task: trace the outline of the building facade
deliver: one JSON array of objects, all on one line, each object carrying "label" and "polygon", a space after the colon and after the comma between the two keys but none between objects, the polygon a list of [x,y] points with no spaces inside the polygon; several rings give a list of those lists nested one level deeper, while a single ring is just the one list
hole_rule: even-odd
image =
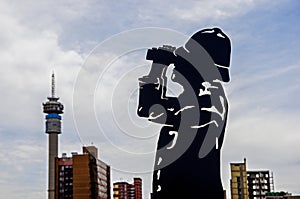
[{"label": "building facade", "polygon": [[245,158],[243,163],[232,163],[230,164],[231,172],[231,178],[230,182],[231,190],[231,198],[234,199],[265,199],[267,194],[274,190],[273,177],[271,172],[267,170],[249,171],[247,170],[246,165],[246,160]]},{"label": "building facade", "polygon": [[115,182],[113,185],[113,193],[114,191],[113,198],[116,199],[142,199],[142,179],[140,178],[134,178],[134,180],[133,184],[129,184],[128,182]]},{"label": "building facade", "polygon": [[247,199],[249,198],[247,180],[247,179],[246,160],[245,158],[243,163],[232,163],[230,164],[231,172],[230,186],[231,188],[231,198],[234,199]]},{"label": "building facade", "polygon": [[72,157],[67,157],[65,153],[61,158],[57,157],[55,162],[56,168],[56,172],[55,185],[56,189],[55,196],[56,199],[63,199],[67,198],[78,199],[85,199],[89,198],[102,199],[110,199],[110,168],[107,164],[102,161],[97,159],[97,148],[93,146],[91,147],[83,147],[83,154],[72,153]]},{"label": "building facade", "polygon": [[248,190],[250,199],[260,199],[265,198],[266,194],[271,191],[271,187],[270,178],[271,176],[269,171],[247,171]]},{"label": "building facade", "polygon": [[55,196],[56,199],[64,198],[69,199],[73,198],[73,161],[72,157],[67,157],[66,158],[65,153],[62,158],[56,158],[55,161],[55,172],[56,170],[55,177],[55,185],[56,189]]}]

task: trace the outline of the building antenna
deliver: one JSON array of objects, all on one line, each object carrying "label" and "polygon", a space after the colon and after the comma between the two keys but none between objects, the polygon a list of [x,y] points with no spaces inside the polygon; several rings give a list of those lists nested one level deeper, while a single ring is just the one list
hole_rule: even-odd
[{"label": "building antenna", "polygon": [[55,79],[54,70],[52,73],[52,85],[51,90],[52,98],[55,98]]}]

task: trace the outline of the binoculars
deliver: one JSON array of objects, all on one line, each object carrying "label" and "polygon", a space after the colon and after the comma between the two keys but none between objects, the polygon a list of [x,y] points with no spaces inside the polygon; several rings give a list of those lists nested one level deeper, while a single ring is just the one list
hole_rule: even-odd
[{"label": "binoculars", "polygon": [[168,45],[163,45],[162,47],[158,47],[158,48],[153,47],[152,49],[148,49],[146,56],[146,59],[149,60],[153,61],[150,71],[148,75],[143,77],[142,79],[146,79],[151,80],[154,78],[155,82],[156,81],[156,77],[161,77],[161,78],[165,77],[166,69],[170,64],[175,64],[173,65],[180,63],[183,59],[174,52],[178,48]]},{"label": "binoculars", "polygon": [[153,62],[154,63],[166,65],[171,65],[169,64],[175,63],[177,57],[174,52],[176,49],[177,48],[169,45],[164,45],[161,47],[156,48],[148,49],[146,57],[147,60],[152,60]]}]

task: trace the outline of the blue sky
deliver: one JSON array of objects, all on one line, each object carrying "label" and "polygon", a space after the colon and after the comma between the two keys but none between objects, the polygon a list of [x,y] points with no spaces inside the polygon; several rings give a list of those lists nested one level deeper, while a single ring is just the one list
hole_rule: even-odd
[{"label": "blue sky", "polygon": [[[300,78],[299,38],[300,3],[296,0],[280,0],[276,2],[269,0],[194,1],[190,0],[182,1],[107,1],[40,1],[33,0],[25,2],[11,1],[0,1],[0,55],[1,71],[0,82],[1,104],[0,127],[0,193],[8,198],[46,198],[47,182],[47,137],[44,131],[44,120],[41,104],[49,94],[50,74],[54,69],[57,77],[57,92],[65,106],[65,113],[63,117],[63,132],[60,138],[59,153],[77,151],[81,151],[82,144],[93,144],[99,148],[101,158],[113,167],[112,176],[113,181],[122,179],[130,182],[135,175],[143,176],[146,199],[151,188],[150,173],[133,173],[133,163],[139,171],[145,171],[152,167],[151,156],[157,134],[158,126],[151,126],[141,134],[131,131],[129,136],[120,131],[120,118],[109,119],[112,112],[110,98],[116,86],[122,79],[124,73],[129,86],[134,84],[135,75],[144,73],[150,64],[144,60],[146,49],[132,52],[115,60],[94,87],[94,96],[89,96],[87,102],[95,102],[92,115],[85,115],[85,110],[90,104],[78,108],[74,102],[74,94],[78,84],[82,84],[79,74],[87,67],[94,55],[101,62],[114,56],[114,51],[99,55],[102,41],[114,41],[114,35],[137,28],[153,27],[170,29],[183,35],[189,36],[198,30],[209,27],[219,27],[230,37],[232,44],[231,82],[225,85],[230,106],[230,116],[224,145],[222,151],[222,176],[224,188],[229,192],[229,162],[242,162],[246,156],[249,169],[268,169],[274,172],[275,187],[278,192],[282,190],[300,194],[299,172],[300,112]],[[130,115],[134,110],[136,92],[124,93],[124,99],[129,100],[128,108]],[[145,122],[131,114],[131,122],[136,125],[147,127]],[[157,35],[148,35],[154,40],[159,41],[164,37]],[[128,73],[133,67],[143,66],[132,74]],[[98,119],[105,126],[101,130],[95,122]],[[170,44],[181,45],[179,41],[169,39]],[[121,48],[127,45],[125,41],[115,46]],[[119,149],[130,152],[131,155],[120,153]],[[121,106],[121,100],[111,102]],[[82,118],[76,119],[76,114],[81,114]],[[129,171],[124,173],[120,169]],[[85,124],[81,129],[80,124]]]}]

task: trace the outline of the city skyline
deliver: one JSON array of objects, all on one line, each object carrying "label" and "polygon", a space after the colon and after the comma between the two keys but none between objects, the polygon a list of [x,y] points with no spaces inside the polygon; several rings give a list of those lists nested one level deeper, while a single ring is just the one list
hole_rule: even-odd
[{"label": "city skyline", "polygon": [[[74,89],[77,82],[79,72],[83,69],[92,50],[102,42],[121,32],[137,28],[154,27],[170,29],[188,35],[207,27],[220,27],[228,34],[232,41],[231,83],[225,85],[230,106],[228,125],[222,152],[222,181],[229,197],[230,191],[230,162],[238,162],[246,156],[248,168],[269,169],[274,172],[275,190],[300,194],[299,172],[300,160],[298,156],[300,136],[299,115],[300,111],[299,90],[300,59],[296,54],[300,49],[300,40],[298,36],[300,28],[297,22],[300,18],[299,10],[300,2],[291,0],[273,2],[269,0],[259,1],[204,1],[200,2],[188,1],[167,2],[153,1],[151,3],[107,2],[98,3],[94,1],[66,1],[60,4],[49,1],[38,2],[33,0],[26,3],[0,1],[0,25],[4,28],[0,34],[1,50],[0,60],[2,71],[0,78],[0,88],[2,109],[0,119],[0,177],[0,194],[10,198],[47,198],[47,138],[44,127],[44,118],[41,104],[50,94],[50,74],[54,70],[56,75],[57,95],[66,108],[62,122],[62,133],[59,137],[59,154],[65,152],[80,151],[81,147],[93,143],[99,149],[100,157],[111,166],[113,182],[121,178],[130,181],[137,173],[123,173],[117,164],[125,165],[121,169],[131,167],[134,162],[140,162],[137,170],[144,171],[152,167],[152,160],[133,155],[129,156],[118,155],[117,149],[111,146],[111,142],[125,151],[147,153],[154,147],[156,131],[148,134],[152,139],[147,141],[140,139],[135,140],[131,137],[141,136],[139,132],[134,132],[129,139],[124,139],[124,135],[110,119],[111,111],[102,98],[115,88],[108,83],[101,91],[95,90],[95,111],[98,117],[104,115],[102,122],[106,122],[105,135],[99,133],[100,129],[89,126],[91,117],[83,115],[82,122],[87,124],[85,131],[77,128],[78,124],[73,116],[81,110],[74,109]],[[133,65],[144,64],[147,71],[151,64],[145,60],[146,49],[154,46],[146,46],[137,54],[129,55],[117,61],[105,78],[117,82],[121,76],[120,72],[129,71]],[[138,175],[143,178],[143,198],[147,199],[151,190],[150,173]],[[145,125],[145,121],[135,120],[136,125]],[[180,42],[172,44],[178,46]]]}]

